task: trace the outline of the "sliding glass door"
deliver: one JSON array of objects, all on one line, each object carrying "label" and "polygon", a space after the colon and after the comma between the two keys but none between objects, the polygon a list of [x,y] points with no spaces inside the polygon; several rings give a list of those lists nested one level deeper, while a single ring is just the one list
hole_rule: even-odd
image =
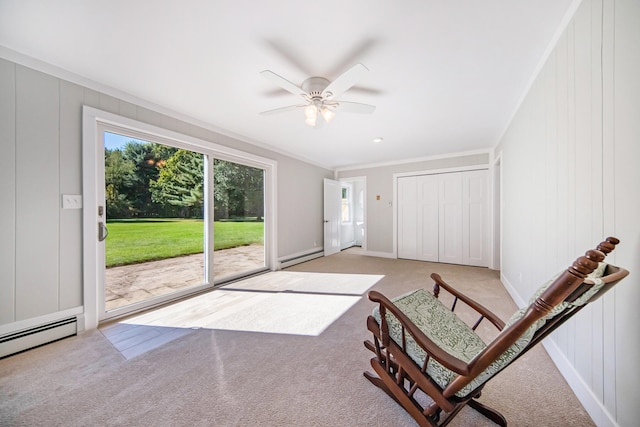
[{"label": "sliding glass door", "polygon": [[169,142],[147,135],[109,126],[101,126],[101,142],[102,170],[98,177],[98,235],[102,282],[100,286],[102,320],[138,310],[210,288],[227,280],[265,269],[265,169],[222,158],[204,149]]}]

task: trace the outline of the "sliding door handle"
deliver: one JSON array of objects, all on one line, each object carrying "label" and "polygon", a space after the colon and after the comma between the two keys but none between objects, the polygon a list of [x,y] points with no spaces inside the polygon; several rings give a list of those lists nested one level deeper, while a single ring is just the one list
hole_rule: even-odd
[{"label": "sliding door handle", "polygon": [[98,241],[102,242],[103,241],[107,238],[108,234],[108,229],[104,223],[105,222],[99,222],[98,225]]}]

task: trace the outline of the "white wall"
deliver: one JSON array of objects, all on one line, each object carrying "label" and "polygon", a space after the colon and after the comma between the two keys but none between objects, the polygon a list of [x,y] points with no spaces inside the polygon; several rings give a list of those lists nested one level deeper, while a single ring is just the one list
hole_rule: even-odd
[{"label": "white wall", "polygon": [[333,172],[255,145],[233,139],[192,123],[176,119],[168,112],[161,113],[144,102],[133,103],[21,64],[19,59],[0,58],[0,204],[0,336],[28,327],[54,320],[64,312],[66,316],[77,314],[82,305],[82,210],[61,210],[61,194],[82,194],[82,106],[86,105],[183,134],[257,155],[277,161],[278,257],[314,250],[315,241],[321,248],[323,236],[322,215],[322,183],[324,178],[333,177]]},{"label": "white wall", "polygon": [[640,335],[637,330],[640,319],[640,288],[637,277],[640,270],[640,167],[640,83],[640,2],[633,0],[584,0],[535,81],[495,152],[496,157],[501,153],[503,211],[502,262],[503,280],[517,301],[525,301],[537,286],[554,273],[564,268],[579,255],[610,235],[619,237],[622,243],[607,260],[631,270],[631,275],[602,299],[588,307],[546,341],[545,345],[563,374],[598,425],[636,426],[640,417],[640,368]]},{"label": "white wall", "polygon": [[353,177],[366,177],[366,208],[365,229],[367,253],[383,256],[393,256],[394,243],[393,238],[393,213],[395,209],[393,205],[393,174],[400,173],[482,165],[489,165],[490,160],[488,151],[483,153],[455,154],[448,156],[440,156],[428,159],[418,159],[412,162],[365,166],[358,168],[338,170],[338,177],[342,179]]}]

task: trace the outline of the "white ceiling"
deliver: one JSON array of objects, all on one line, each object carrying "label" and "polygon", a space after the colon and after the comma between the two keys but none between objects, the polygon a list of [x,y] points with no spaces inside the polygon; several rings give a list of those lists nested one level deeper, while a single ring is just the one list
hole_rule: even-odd
[{"label": "white ceiling", "polygon": [[[393,161],[489,148],[498,142],[556,33],[575,0],[330,0],[314,1],[288,0],[0,0],[0,45],[140,99],[203,122],[224,133],[333,168]],[[298,103],[299,99],[259,75],[267,68],[298,85],[311,74],[332,80],[357,63],[362,63],[370,70],[362,80],[339,99],[376,105],[373,115],[341,114],[319,131],[305,125],[302,110],[262,117],[259,112]],[[371,142],[376,136],[385,138],[381,143]]]}]

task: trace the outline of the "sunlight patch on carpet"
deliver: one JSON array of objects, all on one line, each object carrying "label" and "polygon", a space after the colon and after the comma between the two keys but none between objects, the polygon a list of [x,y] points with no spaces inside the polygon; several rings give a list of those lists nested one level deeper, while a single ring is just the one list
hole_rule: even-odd
[{"label": "sunlight patch on carpet", "polygon": [[363,297],[366,292],[384,276],[380,275],[298,272],[280,272],[267,273],[240,281],[202,295],[192,298],[122,321],[121,323],[176,328],[203,328],[267,333],[294,334],[315,336],[319,335]]}]

